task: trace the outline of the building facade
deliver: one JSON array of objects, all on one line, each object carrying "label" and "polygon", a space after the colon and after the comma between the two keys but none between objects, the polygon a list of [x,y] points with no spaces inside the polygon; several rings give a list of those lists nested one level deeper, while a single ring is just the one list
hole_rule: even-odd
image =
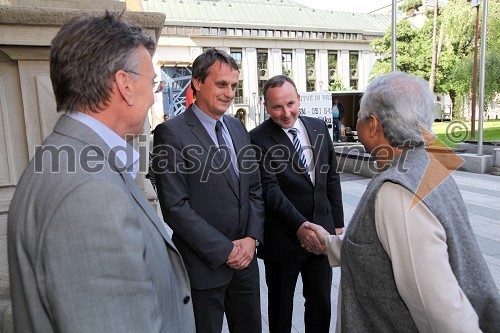
[{"label": "building facade", "polygon": [[289,0],[143,0],[134,2],[144,11],[166,13],[166,22],[159,41],[154,61],[164,85],[163,90],[156,95],[156,102],[151,114],[152,127],[162,121],[164,113],[172,117],[185,111],[186,92],[189,86],[192,61],[207,48],[214,47],[225,51],[235,58],[240,68],[240,83],[233,104],[228,112],[242,119],[249,130],[264,120],[265,112],[262,106],[262,87],[269,78],[278,74],[288,75],[296,82],[299,92],[345,89],[363,90],[368,82],[370,72],[377,58],[369,46],[372,40],[383,36],[390,25],[390,16],[386,15],[339,12],[309,8]]}]

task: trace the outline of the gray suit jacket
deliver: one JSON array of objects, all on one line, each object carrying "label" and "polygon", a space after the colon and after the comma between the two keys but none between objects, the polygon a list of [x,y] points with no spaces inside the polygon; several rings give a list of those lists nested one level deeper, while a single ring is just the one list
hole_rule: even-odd
[{"label": "gray suit jacket", "polygon": [[37,151],[17,186],[8,217],[8,244],[11,294],[13,306],[14,328],[17,332],[195,332],[188,276],[180,256],[167,234],[162,223],[130,175],[120,172],[108,147],[97,134],[81,123],[63,115],[55,126],[54,131]]},{"label": "gray suit jacket", "polygon": [[222,160],[213,141],[190,107],[183,114],[159,125],[155,128],[153,165],[158,195],[165,220],[173,230],[173,240],[182,255],[189,273],[192,287],[196,289],[204,289],[220,287],[230,282],[234,272],[225,262],[233,247],[232,241],[249,236],[262,241],[263,235],[264,209],[261,193],[260,178],[254,150],[251,146],[248,134],[240,120],[229,116],[224,116],[224,121],[230,133],[238,159],[239,179],[239,186],[233,186],[228,175],[229,170],[221,170]]}]

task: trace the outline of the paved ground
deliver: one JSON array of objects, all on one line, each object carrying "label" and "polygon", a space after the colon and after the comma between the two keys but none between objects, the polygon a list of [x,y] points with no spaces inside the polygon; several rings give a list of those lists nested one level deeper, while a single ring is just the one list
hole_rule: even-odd
[{"label": "paved ground", "polygon": [[[500,176],[494,176],[487,174],[477,174],[457,171],[452,174],[457,183],[465,202],[469,217],[480,247],[497,287],[500,292]],[[356,206],[370,179],[345,173],[341,175],[344,207],[346,223],[350,220]],[[299,278],[296,290],[294,302],[293,327],[292,332],[297,333],[305,332],[303,321],[303,309],[302,286]],[[264,278],[264,270],[263,263],[259,259],[260,271],[263,332],[269,332],[267,322],[267,290]],[[333,268],[332,300],[332,311],[331,332],[335,331],[338,292],[340,277],[340,272],[338,268]],[[228,332],[226,326],[223,331]]]}]

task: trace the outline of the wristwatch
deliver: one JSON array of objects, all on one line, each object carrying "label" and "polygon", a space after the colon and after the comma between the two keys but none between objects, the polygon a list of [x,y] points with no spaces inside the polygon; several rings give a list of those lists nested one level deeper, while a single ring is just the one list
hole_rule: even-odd
[{"label": "wristwatch", "polygon": [[257,238],[253,237],[252,237],[255,241],[255,247],[258,247],[259,246],[260,242]]}]

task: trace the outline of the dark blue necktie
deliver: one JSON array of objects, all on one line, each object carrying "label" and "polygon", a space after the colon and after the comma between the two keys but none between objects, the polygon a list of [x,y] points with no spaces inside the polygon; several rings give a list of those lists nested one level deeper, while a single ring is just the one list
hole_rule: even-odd
[{"label": "dark blue necktie", "polygon": [[230,179],[233,183],[233,184],[237,189],[239,186],[239,181],[232,163],[231,158],[231,154],[229,149],[222,135],[222,123],[219,119],[216,123],[215,130],[220,152],[222,157],[223,163],[223,168],[225,172],[229,175]]}]

